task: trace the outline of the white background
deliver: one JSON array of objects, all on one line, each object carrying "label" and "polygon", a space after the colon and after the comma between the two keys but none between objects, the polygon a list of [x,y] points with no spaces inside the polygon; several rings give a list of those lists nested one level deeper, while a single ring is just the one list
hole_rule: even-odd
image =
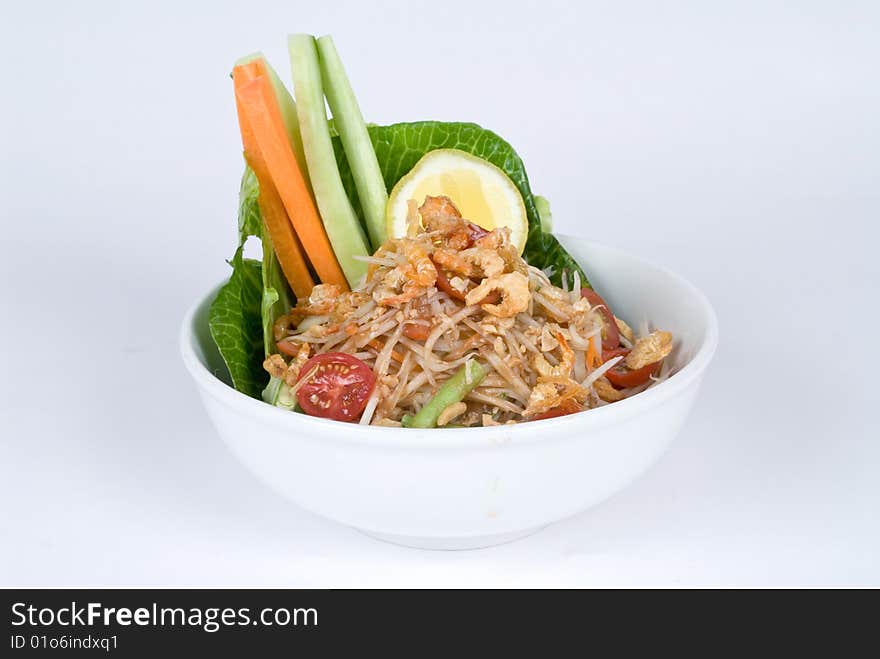
[{"label": "white background", "polygon": [[[555,586],[714,586],[880,585],[880,433],[878,429],[878,239],[880,162],[880,13],[875,2],[598,3],[508,2],[239,2],[20,3],[5,12],[0,38],[5,71],[2,98],[2,231],[0,354],[0,585]],[[526,161],[534,190],[551,199],[557,229],[610,243],[667,265],[700,286],[717,307],[722,341],[694,413],[666,457],[641,480],[605,504],[517,543],[476,552],[434,553],[385,545],[298,509],[264,488],[231,457],[212,429],[178,357],[176,336],[186,306],[229,272],[223,260],[233,252],[240,151],[229,72],[236,57],[262,48],[286,77],[285,35],[289,32],[333,33],[367,119],[381,123],[416,119],[473,120],[505,135]]]}]

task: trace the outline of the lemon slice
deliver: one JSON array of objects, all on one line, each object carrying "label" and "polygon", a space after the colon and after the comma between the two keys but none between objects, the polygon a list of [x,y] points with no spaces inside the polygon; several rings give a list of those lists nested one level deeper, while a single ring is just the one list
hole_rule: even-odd
[{"label": "lemon slice", "polygon": [[522,253],[525,246],[528,230],[526,210],[520,192],[508,176],[499,168],[483,159],[463,151],[454,149],[438,149],[429,152],[420,159],[408,174],[401,178],[391,191],[386,209],[386,218],[389,238],[399,238],[406,235],[408,202],[412,198],[421,206],[426,196],[448,196],[465,218],[490,231],[499,227],[509,227],[511,243]]}]

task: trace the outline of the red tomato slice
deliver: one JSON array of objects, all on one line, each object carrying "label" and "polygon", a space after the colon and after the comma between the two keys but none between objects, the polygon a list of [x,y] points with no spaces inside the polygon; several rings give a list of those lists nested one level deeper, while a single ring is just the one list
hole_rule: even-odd
[{"label": "red tomato slice", "polygon": [[[458,290],[452,287],[445,271],[440,266],[435,263],[435,267],[437,271],[436,285],[438,289],[446,293],[450,298],[461,301],[465,301],[466,293]],[[485,297],[481,304],[497,304],[500,300],[501,296],[497,291],[493,291]]]},{"label": "red tomato slice", "polygon": [[298,353],[299,349],[302,344],[296,344],[291,341],[282,340],[276,343],[276,346],[279,352],[283,354],[288,356],[295,357]]},{"label": "red tomato slice", "polygon": [[620,356],[626,356],[630,351],[630,349],[618,347],[614,349],[608,350],[603,350],[602,357],[602,363],[606,362],[615,357]]},{"label": "red tomato slice", "polygon": [[467,222],[467,228],[468,236],[470,240],[470,247],[479,240],[489,234],[490,232],[476,224],[471,222]]},{"label": "red tomato slice", "polygon": [[417,341],[425,341],[429,337],[432,327],[420,324],[408,324],[404,326],[403,335],[412,340]]},{"label": "red tomato slice", "polygon": [[598,306],[599,313],[603,316],[604,322],[603,350],[612,350],[618,348],[619,344],[619,332],[612,312],[603,298],[590,288],[584,287],[581,291],[581,296],[585,298],[590,302],[591,306]]},{"label": "red tomato slice", "polygon": [[[605,373],[605,376],[614,387],[620,389],[633,387],[641,385],[647,382],[651,376],[658,372],[662,362],[656,362],[635,370],[630,369],[624,365],[623,359]],[[622,348],[618,348],[610,351],[603,351],[603,363],[617,356],[629,354],[630,350]]]},{"label": "red tomato slice", "polygon": [[559,417],[584,411],[585,408],[574,400],[569,399],[560,405],[545,412],[534,415],[529,420],[533,421]]},{"label": "red tomato slice", "polygon": [[465,301],[465,293],[452,287],[444,270],[435,263],[437,274],[436,285],[438,289],[447,294],[450,298],[461,301]]},{"label": "red tomato slice", "polygon": [[335,352],[316,355],[307,361],[302,367],[297,385],[301,385],[296,394],[299,404],[307,414],[340,421],[352,421],[360,416],[375,386],[375,377],[370,367],[362,361],[348,354]]},{"label": "red tomato slice", "polygon": [[616,365],[607,371],[605,375],[611,384],[618,389],[634,387],[646,383],[659,369],[661,362],[657,362],[645,366],[639,369],[633,370],[621,365]]}]

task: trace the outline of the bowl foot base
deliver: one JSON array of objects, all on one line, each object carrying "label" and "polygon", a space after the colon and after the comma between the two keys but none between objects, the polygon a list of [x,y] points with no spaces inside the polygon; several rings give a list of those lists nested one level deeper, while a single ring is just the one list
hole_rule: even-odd
[{"label": "bowl foot base", "polygon": [[377,540],[397,545],[419,549],[438,550],[467,550],[484,548],[503,544],[527,537],[544,528],[543,525],[520,531],[492,535],[459,537],[424,537],[377,533],[358,529],[366,535]]}]

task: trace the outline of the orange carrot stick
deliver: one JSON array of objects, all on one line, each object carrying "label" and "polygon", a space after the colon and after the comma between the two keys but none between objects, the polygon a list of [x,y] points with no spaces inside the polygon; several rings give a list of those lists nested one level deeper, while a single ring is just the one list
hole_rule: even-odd
[{"label": "orange carrot stick", "polygon": [[[284,274],[297,298],[308,297],[315,283],[309,270],[303,250],[289,220],[285,209],[266,169],[246,116],[243,111],[241,104],[237,102],[237,106],[240,129],[246,159],[256,175],[259,185],[259,194],[258,201],[265,228],[269,233],[278,260]],[[235,78],[236,85],[241,83],[242,77]]]},{"label": "orange carrot stick", "polygon": [[282,202],[271,180],[259,179],[260,188],[258,204],[280,265],[297,299],[307,299],[315,285],[300,244],[287,215]]},{"label": "orange carrot stick", "polygon": [[592,337],[591,337],[588,343],[588,349],[586,355],[586,363],[591,368],[595,368],[602,364],[602,358],[595,347],[595,343]]},{"label": "orange carrot stick", "polygon": [[[303,178],[284,129],[279,109],[268,76],[259,76],[236,85],[236,96],[253,139],[252,150],[258,153],[265,167],[264,176],[268,175],[274,185],[297,235],[321,281],[339,285],[343,291],[349,290],[347,281],[333,251],[314,202]],[[261,174],[255,170],[259,181]]]},{"label": "orange carrot stick", "polygon": [[[381,352],[384,347],[384,343],[378,339],[372,339],[367,345],[373,348],[377,353]],[[395,350],[392,350],[391,354],[391,358],[399,363],[403,363],[403,356]]]},{"label": "orange carrot stick", "polygon": [[236,85],[250,81],[262,75],[269,76],[264,62],[260,59],[255,59],[245,63],[236,65],[233,70],[233,78]]}]

